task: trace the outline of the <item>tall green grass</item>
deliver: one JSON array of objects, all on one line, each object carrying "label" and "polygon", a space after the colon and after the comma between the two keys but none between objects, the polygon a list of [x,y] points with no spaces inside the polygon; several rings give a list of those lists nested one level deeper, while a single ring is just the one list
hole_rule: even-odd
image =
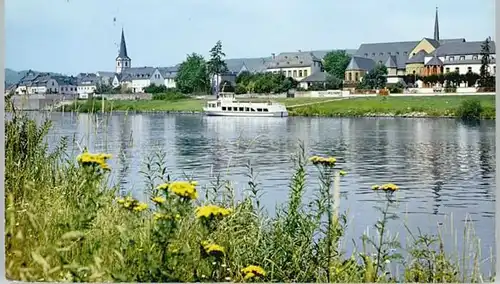
[{"label": "tall green grass", "polygon": [[[395,215],[397,191],[381,191],[380,198],[383,203],[380,219],[375,225],[376,235],[364,234],[358,247],[352,254],[345,254],[341,244],[346,242],[347,214],[339,211],[338,182],[345,173],[331,160],[310,162],[303,147],[294,157],[295,169],[291,177],[287,202],[276,210],[276,216],[270,217],[260,205],[261,189],[251,174],[243,200],[236,200],[234,190],[224,181],[219,180],[207,188],[197,188],[198,198],[179,197],[178,193],[191,187],[186,185],[176,188],[164,164],[167,155],[158,151],[145,161],[143,174],[145,178],[144,189],[156,202],[151,201],[148,208],[135,207],[138,201],[118,198],[117,187],[109,187],[107,179],[109,173],[93,165],[79,163],[65,154],[69,141],[63,138],[56,148],[50,151],[44,139],[51,126],[49,121],[39,125],[25,116],[14,113],[13,119],[6,121],[5,193],[6,197],[6,275],[11,280],[34,281],[67,281],[182,282],[250,282],[255,281],[276,282],[477,282],[490,280],[490,276],[479,273],[480,253],[476,245],[472,255],[447,254],[439,232],[435,235],[414,234],[408,247],[400,248],[399,238],[387,233],[387,222],[404,222]],[[320,173],[316,195],[311,203],[305,204],[303,198],[307,178],[307,167],[315,166]],[[199,217],[199,208],[205,205],[216,205],[229,211],[218,216]],[[394,249],[408,251],[407,255],[394,253]],[[397,264],[399,271],[391,270],[392,264]],[[467,263],[472,263],[471,268],[465,269]]]}]

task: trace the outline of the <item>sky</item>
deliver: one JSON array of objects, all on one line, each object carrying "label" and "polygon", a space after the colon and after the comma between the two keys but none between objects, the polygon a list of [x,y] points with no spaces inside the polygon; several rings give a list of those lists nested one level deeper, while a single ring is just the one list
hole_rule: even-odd
[{"label": "sky", "polygon": [[276,53],[302,50],[357,49],[361,43],[397,41],[417,41],[425,37],[433,37],[435,10],[439,6],[440,38],[464,38],[468,41],[478,41],[490,36],[494,39],[494,0],[423,0],[419,1],[399,0],[368,0],[346,1],[321,0],[170,0],[6,0],[6,67],[16,70],[31,70],[56,72],[72,75],[82,72],[114,71],[122,26],[125,32],[128,52],[134,66],[171,66],[182,62],[188,54],[194,52],[207,56],[210,49],[220,39],[227,58],[264,57]]}]

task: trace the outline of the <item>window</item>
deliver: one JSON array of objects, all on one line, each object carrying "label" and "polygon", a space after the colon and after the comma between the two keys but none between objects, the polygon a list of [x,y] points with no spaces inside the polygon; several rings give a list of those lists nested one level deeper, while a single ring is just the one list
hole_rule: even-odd
[{"label": "window", "polygon": [[456,67],[455,69],[455,73],[456,71],[458,74],[459,70],[459,67]]},{"label": "window", "polygon": [[383,56],[383,52],[380,52],[379,55],[382,56]]},{"label": "window", "polygon": [[448,66],[445,70],[445,73],[449,73],[450,72],[450,68]]},{"label": "window", "polygon": [[493,73],[496,74],[496,66],[493,66]]},{"label": "window", "polygon": [[352,73],[349,72],[348,75],[348,81],[352,81]]},{"label": "window", "polygon": [[299,70],[299,77],[302,77],[303,75],[303,71],[301,70]]},{"label": "window", "polygon": [[367,57],[368,57],[368,53],[365,53],[364,56]]},{"label": "window", "polygon": [[372,53],[372,56],[375,56],[375,53]]},{"label": "window", "polygon": [[257,112],[262,112],[262,109],[261,108],[257,108]]},{"label": "window", "polygon": [[406,55],[409,53],[405,51],[403,54]]},{"label": "window", "polygon": [[389,52],[388,51],[388,55],[391,55],[393,53]]},{"label": "window", "polygon": [[222,107],[222,111],[226,111],[226,107]]},{"label": "window", "polygon": [[307,77],[308,75],[308,71],[306,70],[304,70],[304,77]]},{"label": "window", "polygon": [[396,51],[396,55],[399,55],[401,53],[397,52]]},{"label": "window", "polygon": [[239,111],[244,111],[244,107],[239,107]]},{"label": "window", "polygon": [[468,72],[472,72],[472,67],[468,66],[470,67],[467,68]]},{"label": "window", "polygon": [[117,62],[117,65],[120,66],[120,62]]},{"label": "window", "polygon": [[291,77],[292,76],[291,72],[289,69],[287,72],[288,75],[286,76]]},{"label": "window", "polygon": [[454,61],[454,57],[453,56],[449,56],[448,60],[450,61]]},{"label": "window", "polygon": [[246,112],[249,112],[250,110],[249,106],[248,108],[247,106],[245,109]]},{"label": "window", "polygon": [[255,109],[253,108],[250,109],[252,110],[250,111],[255,112]]},{"label": "window", "polygon": [[478,60],[478,55],[473,55],[473,60]]},{"label": "window", "polygon": [[128,67],[128,62],[125,62],[125,67]]},{"label": "window", "polygon": [[359,77],[358,72],[357,72],[353,74],[355,75],[355,81],[358,81],[358,75]]},{"label": "window", "polygon": [[266,108],[263,109],[264,112],[268,112],[268,109]]},{"label": "window", "polygon": [[232,111],[232,107],[227,107],[228,112],[229,111]]},{"label": "window", "polygon": [[459,60],[465,60],[465,56],[461,56],[460,55]]},{"label": "window", "polygon": [[297,70],[293,70],[293,76],[294,78],[297,77]]}]

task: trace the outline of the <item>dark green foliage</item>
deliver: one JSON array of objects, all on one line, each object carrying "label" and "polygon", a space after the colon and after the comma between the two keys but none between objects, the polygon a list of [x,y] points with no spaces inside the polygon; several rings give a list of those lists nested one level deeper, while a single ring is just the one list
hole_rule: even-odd
[{"label": "dark green foliage", "polygon": [[462,102],[458,108],[456,113],[459,118],[466,120],[471,120],[480,119],[483,108],[480,101],[476,99],[467,99]]}]

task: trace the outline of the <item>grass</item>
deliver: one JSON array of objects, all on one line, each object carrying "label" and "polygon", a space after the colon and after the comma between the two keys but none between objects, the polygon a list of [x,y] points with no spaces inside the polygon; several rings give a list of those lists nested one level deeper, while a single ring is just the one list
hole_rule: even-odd
[{"label": "grass", "polygon": [[[471,96],[452,96],[418,97],[366,97],[332,101],[332,98],[286,98],[273,100],[285,104],[288,108],[291,116],[315,116],[338,117],[375,116],[402,116],[419,117],[423,116],[430,117],[451,117],[460,116],[459,107],[464,101],[471,100]],[[169,112],[200,112],[206,101],[188,98],[183,99],[140,101],[106,101],[78,102],[64,107],[64,111],[72,111],[92,113],[101,111],[104,102],[104,112],[121,111],[133,111],[142,112],[146,111]],[[480,119],[495,119],[495,96],[473,96],[481,105]],[[250,101],[262,101],[262,99],[253,99]]]},{"label": "grass", "polygon": [[[304,116],[321,116],[340,117],[363,116],[390,116],[397,115],[418,116],[441,117],[451,117],[458,116],[457,112],[463,102],[471,100],[471,96],[439,96],[431,97],[428,96],[424,97],[370,97],[349,99],[305,106],[290,109],[291,115]],[[473,96],[474,100],[476,100],[482,105],[481,118],[490,119],[495,119],[495,95],[489,96]]]},{"label": "grass", "polygon": [[[5,227],[6,273],[9,280],[36,281],[104,282],[109,281],[136,282],[253,282],[460,282],[488,281],[491,277],[479,273],[480,253],[477,239],[470,237],[471,231],[464,231],[464,242],[470,243],[473,249],[464,247],[464,254],[449,254],[444,251],[439,231],[435,235],[413,234],[408,246],[400,249],[398,237],[389,235],[386,228],[388,222],[403,222],[394,214],[397,207],[397,186],[389,184],[372,191],[385,205],[380,211],[380,218],[375,227],[378,234],[361,235],[362,242],[354,253],[347,255],[340,247],[349,240],[344,235],[348,219],[346,213],[339,212],[338,181],[346,174],[336,164],[334,159],[315,158],[308,160],[304,149],[292,157],[296,167],[290,179],[287,202],[278,208],[273,218],[260,206],[261,189],[250,174],[244,200],[237,201],[233,190],[226,181],[217,180],[211,187],[200,188],[190,180],[173,181],[164,165],[167,158],[163,152],[154,152],[144,163],[142,174],[145,181],[142,188],[152,200],[144,204],[130,196],[122,198],[117,195],[117,186],[109,187],[106,156],[83,156],[77,161],[66,154],[67,144],[72,143],[65,138],[50,152],[44,139],[51,126],[49,120],[40,126],[25,116],[14,114],[13,120],[6,121],[5,167],[6,221]],[[308,205],[303,202],[308,167],[315,167],[320,173],[315,199]],[[390,269],[389,263],[401,268],[399,274]],[[407,256],[392,252],[407,251]],[[471,263],[470,269],[459,269]]]}]

